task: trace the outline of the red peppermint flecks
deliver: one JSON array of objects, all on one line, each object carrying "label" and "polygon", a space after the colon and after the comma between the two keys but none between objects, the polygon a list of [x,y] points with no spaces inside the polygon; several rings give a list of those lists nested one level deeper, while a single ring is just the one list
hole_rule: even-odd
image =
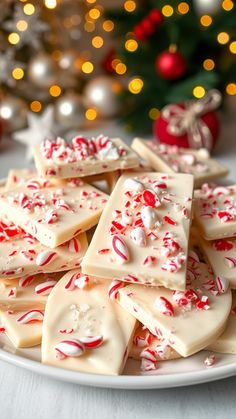
[{"label": "red peppermint flecks", "polygon": [[143,193],[143,197],[145,204],[149,206],[154,207],[156,206],[157,197],[156,196],[153,192],[149,190],[145,190]]},{"label": "red peppermint flecks", "polygon": [[234,246],[233,242],[229,241],[225,239],[217,239],[219,240],[214,240],[212,243],[212,247],[217,251],[230,251],[233,247]]}]

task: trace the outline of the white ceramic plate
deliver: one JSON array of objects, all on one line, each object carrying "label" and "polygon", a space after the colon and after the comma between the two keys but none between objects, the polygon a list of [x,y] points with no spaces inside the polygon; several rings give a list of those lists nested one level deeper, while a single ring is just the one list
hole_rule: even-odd
[{"label": "white ceramic plate", "polygon": [[78,384],[99,387],[130,389],[143,389],[166,388],[189,385],[207,382],[236,375],[236,355],[230,355],[216,354],[217,360],[216,364],[212,368],[207,368],[204,364],[204,360],[209,352],[203,351],[186,359],[167,361],[159,363],[159,369],[153,372],[141,374],[139,362],[129,359],[124,372],[123,376],[113,376],[74,372],[69,370],[47,366],[40,363],[40,346],[27,349],[15,349],[3,333],[0,337],[0,359],[43,375],[60,380]]}]

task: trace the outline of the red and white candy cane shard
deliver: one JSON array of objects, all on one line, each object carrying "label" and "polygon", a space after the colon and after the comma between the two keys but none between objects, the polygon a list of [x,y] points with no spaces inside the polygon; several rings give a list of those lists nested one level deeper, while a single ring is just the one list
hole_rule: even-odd
[{"label": "red and white candy cane shard", "polygon": [[24,288],[30,285],[34,279],[36,277],[33,275],[28,275],[26,276],[25,276],[19,279],[19,287]]},{"label": "red and white candy cane shard", "polygon": [[55,350],[56,352],[59,356],[59,358],[64,357],[78,357],[84,354],[85,348],[83,344],[83,343],[76,339],[67,339],[69,340],[64,340],[60,342],[55,346]]},{"label": "red and white candy cane shard", "polygon": [[24,324],[27,324],[33,322],[38,321],[42,322],[44,317],[44,312],[40,310],[30,310],[25,313],[17,319],[17,322]]},{"label": "red and white candy cane shard", "polygon": [[216,362],[216,356],[213,354],[209,355],[209,356],[205,358],[204,363],[207,366],[205,367],[210,367],[214,365]]},{"label": "red and white candy cane shard", "polygon": [[141,227],[137,227],[131,231],[130,236],[130,237],[132,240],[137,246],[144,247],[146,246],[146,235],[144,229]]},{"label": "red and white candy cane shard", "polygon": [[45,215],[45,222],[48,224],[52,224],[58,221],[58,214],[55,210],[51,209],[50,210],[49,209]]},{"label": "red and white candy cane shard", "polygon": [[46,250],[39,253],[36,258],[36,265],[40,266],[44,266],[49,264],[56,258],[57,254],[56,252],[48,250]]},{"label": "red and white candy cane shard", "polygon": [[214,240],[212,243],[212,247],[217,251],[230,251],[234,246],[233,242],[225,239],[217,239],[219,240]]},{"label": "red and white candy cane shard", "polygon": [[80,241],[76,238],[73,238],[67,242],[68,244],[68,248],[69,252],[73,253],[77,253],[79,252],[81,247],[80,245]]},{"label": "red and white candy cane shard", "polygon": [[236,268],[236,259],[232,257],[225,257],[224,259],[224,263],[227,267],[231,269]]},{"label": "red and white candy cane shard", "polygon": [[39,190],[41,187],[40,183],[36,180],[31,180],[27,182],[26,187],[31,190]]},{"label": "red and white candy cane shard", "polygon": [[177,224],[177,222],[172,218],[168,216],[164,216],[163,218],[164,222],[173,226],[176,226]]},{"label": "red and white candy cane shard", "polygon": [[140,357],[145,359],[151,362],[155,363],[156,361],[156,355],[155,350],[152,349],[147,347],[148,348],[146,348],[141,352]]},{"label": "red and white candy cane shard", "polygon": [[11,288],[8,294],[8,298],[15,298],[17,295],[17,291],[16,287],[12,287],[14,288]]},{"label": "red and white candy cane shard", "polygon": [[163,343],[158,345],[155,347],[156,354],[162,359],[166,360],[170,358],[171,352],[171,347],[167,343]]},{"label": "red and white candy cane shard", "polygon": [[74,332],[74,329],[72,328],[70,329],[59,329],[59,333],[64,334],[70,334]]},{"label": "red and white candy cane shard", "polygon": [[113,280],[110,284],[110,285],[108,289],[108,295],[110,299],[114,300],[118,298],[119,293],[119,289],[123,287],[124,287],[124,282],[117,280]]},{"label": "red and white candy cane shard", "polygon": [[145,267],[149,267],[153,266],[156,262],[156,257],[154,256],[150,256],[152,255],[148,256],[144,259],[143,264]]},{"label": "red and white candy cane shard", "polygon": [[75,281],[81,277],[81,273],[77,272],[77,273],[72,274],[65,286],[65,290],[70,291],[74,290],[76,288],[75,283]]},{"label": "red and white candy cane shard", "polygon": [[200,261],[198,256],[196,252],[192,250],[189,250],[188,255],[188,262],[192,264],[199,263]]},{"label": "red and white candy cane shard", "polygon": [[129,253],[128,248],[126,244],[122,238],[118,235],[114,235],[112,238],[112,246],[113,250],[116,255],[116,256],[119,261],[119,262],[124,263],[129,261]]},{"label": "red and white candy cane shard", "polygon": [[228,290],[229,286],[229,280],[226,278],[225,277],[217,276],[215,279],[216,284],[220,294],[223,294]]},{"label": "red and white candy cane shard", "polygon": [[213,195],[217,196],[224,195],[228,195],[230,194],[230,190],[226,187],[222,186],[217,186],[219,187],[215,187],[212,192],[213,194]]},{"label": "red and white candy cane shard", "polygon": [[38,284],[35,288],[35,292],[37,295],[41,295],[45,296],[49,295],[52,290],[56,284],[58,282],[54,280],[49,280],[44,282],[40,284]]},{"label": "red and white candy cane shard", "polygon": [[77,288],[82,289],[86,288],[88,285],[90,281],[90,280],[89,276],[85,275],[81,275],[80,277],[75,279],[74,284]]},{"label": "red and white candy cane shard", "polygon": [[156,206],[157,202],[158,201],[159,201],[157,196],[155,196],[157,195],[148,189],[143,192],[143,198],[144,202],[147,206],[154,207]]},{"label": "red and white candy cane shard", "polygon": [[234,220],[234,215],[232,215],[229,211],[225,211],[221,210],[223,211],[218,211],[217,215],[221,222],[224,223],[229,222]]},{"label": "red and white candy cane shard", "polygon": [[161,296],[157,298],[154,303],[154,308],[158,310],[158,311],[164,315],[169,316],[174,316],[174,309],[171,303],[165,297]]},{"label": "red and white candy cane shard", "polygon": [[0,333],[5,333],[6,331],[7,330],[3,327],[0,327]]},{"label": "red and white candy cane shard", "polygon": [[158,367],[158,365],[156,361],[152,361],[148,360],[145,358],[141,358],[141,365],[140,367],[141,371],[147,372],[150,371],[154,370],[155,371]]},{"label": "red and white candy cane shard", "polygon": [[92,336],[80,337],[79,340],[84,344],[85,348],[95,349],[96,348],[100,346],[103,342],[103,336],[99,335],[97,336]]}]

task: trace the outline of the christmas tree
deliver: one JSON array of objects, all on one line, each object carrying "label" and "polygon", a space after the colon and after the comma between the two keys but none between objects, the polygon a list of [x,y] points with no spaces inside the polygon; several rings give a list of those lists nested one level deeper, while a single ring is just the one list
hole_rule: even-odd
[{"label": "christmas tree", "polygon": [[125,75],[126,80],[125,87],[120,97],[123,111],[123,119],[129,128],[141,132],[150,132],[152,125],[151,120],[157,119],[161,108],[168,103],[177,102],[195,98],[202,98],[208,89],[217,88],[222,92],[231,95],[236,94],[236,24],[236,8],[232,0],[220,1],[216,0],[208,1],[197,0],[193,1],[185,1],[171,0],[167,1],[157,0],[150,0],[137,3],[132,0],[126,0],[123,9],[109,12],[109,16],[115,23],[116,33],[118,41],[117,56],[112,62],[112,66],[117,74]]}]

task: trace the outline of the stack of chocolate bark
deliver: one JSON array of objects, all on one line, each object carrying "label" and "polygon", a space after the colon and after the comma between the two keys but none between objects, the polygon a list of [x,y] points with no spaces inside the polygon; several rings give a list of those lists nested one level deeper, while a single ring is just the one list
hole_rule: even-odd
[{"label": "stack of chocolate bark", "polygon": [[[236,352],[236,336],[234,332],[234,304],[230,287],[235,289],[236,277],[235,239],[223,239],[234,234],[233,229],[236,225],[236,187],[215,187],[205,182],[227,174],[227,170],[209,156],[206,150],[184,150],[135,139],[131,149],[121,139],[111,139],[101,135],[90,139],[78,136],[68,144],[62,139],[46,140],[34,150],[37,172],[10,170],[6,185],[0,196],[0,309],[1,331],[6,334],[16,347],[28,347],[41,344],[43,363],[79,371],[107,374],[121,374],[129,356],[141,360],[141,370],[146,371],[157,369],[161,361],[189,356],[205,348],[228,353]],[[208,366],[215,362],[215,354],[205,359]],[[202,188],[193,193],[194,185]]]}]

